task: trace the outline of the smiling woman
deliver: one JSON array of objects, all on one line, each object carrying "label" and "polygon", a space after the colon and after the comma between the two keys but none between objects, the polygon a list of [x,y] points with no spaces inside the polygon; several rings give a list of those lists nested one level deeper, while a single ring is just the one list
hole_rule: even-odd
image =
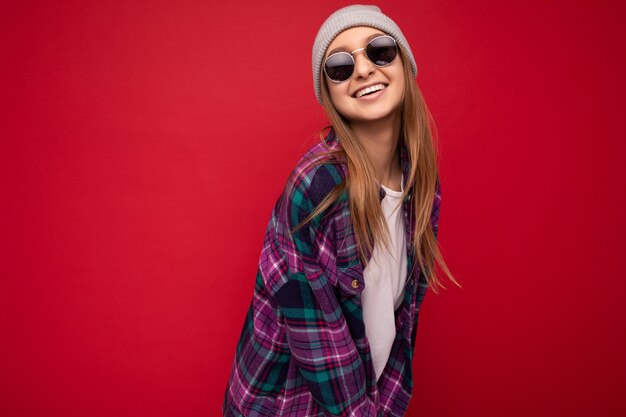
[{"label": "smiling woman", "polygon": [[[355,27],[346,30],[337,36],[331,43],[328,48],[332,50],[325,58],[324,71],[330,81],[328,88],[332,102],[340,114],[351,121],[353,127],[363,122],[384,122],[394,126],[399,125],[401,117],[400,111],[405,87],[402,59],[396,59],[397,49],[395,40],[379,30],[369,27]],[[352,64],[342,65],[342,71],[337,71],[333,61],[344,60],[349,56]],[[339,50],[352,50],[352,52],[335,52]],[[346,75],[345,79],[337,77]]]},{"label": "smiling woman", "polygon": [[396,23],[374,6],[354,5],[336,11],[321,25],[313,47],[313,77],[316,96],[328,115],[331,125],[319,144],[310,149],[295,167],[271,215],[259,263],[254,295],[241,333],[222,409],[226,416],[402,416],[409,405],[413,386],[411,369],[419,309],[428,287],[436,291],[442,285],[436,266],[452,281],[456,283],[442,258],[436,242],[441,196],[430,115],[415,81],[417,69],[410,47]]}]

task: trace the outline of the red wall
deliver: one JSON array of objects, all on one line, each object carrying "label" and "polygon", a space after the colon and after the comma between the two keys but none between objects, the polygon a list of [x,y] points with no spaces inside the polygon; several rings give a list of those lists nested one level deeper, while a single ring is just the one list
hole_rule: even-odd
[{"label": "red wall", "polygon": [[[291,168],[326,121],[313,93],[310,69],[311,46],[317,30],[327,15],[344,2],[318,1],[298,7],[291,2],[156,2],[50,1],[5,3],[0,14],[1,75],[0,222],[0,416],[218,416],[235,346],[252,292],[257,261],[268,216]],[[418,80],[438,124],[443,198],[439,239],[448,264],[464,287],[427,295],[421,315],[415,358],[415,393],[408,416],[605,416],[626,414],[626,364],[624,140],[625,54],[625,14],[620,2],[423,1],[381,2],[384,11],[398,22],[413,47],[419,69]]]}]

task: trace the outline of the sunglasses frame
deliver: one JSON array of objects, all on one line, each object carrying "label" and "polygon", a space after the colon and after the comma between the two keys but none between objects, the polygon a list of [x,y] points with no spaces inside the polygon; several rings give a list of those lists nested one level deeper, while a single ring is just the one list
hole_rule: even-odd
[{"label": "sunglasses frame", "polygon": [[[398,53],[398,48],[397,41],[392,36],[384,34],[376,37],[370,40],[365,47],[357,49],[351,52],[347,52],[343,51],[336,52],[328,56],[323,62],[322,68],[326,77],[332,82],[337,84],[345,82],[351,79],[354,73],[356,66],[356,62],[353,55],[357,52],[361,51],[365,51],[364,54],[367,59],[376,67],[383,68],[390,65],[394,62],[397,57]],[[392,40],[394,44],[396,51],[396,55],[392,61],[387,64],[383,65],[379,65],[373,62],[370,58],[367,53],[367,47],[373,42],[381,38],[388,38]],[[344,54],[349,55],[352,61],[353,65],[353,69],[351,74],[346,80],[338,81],[330,77],[326,71],[326,63],[330,58],[340,54]]]}]

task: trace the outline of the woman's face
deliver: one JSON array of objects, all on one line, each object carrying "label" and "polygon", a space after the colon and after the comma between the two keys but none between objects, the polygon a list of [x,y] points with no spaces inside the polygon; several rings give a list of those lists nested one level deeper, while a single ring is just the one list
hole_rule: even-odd
[{"label": "woman's face", "polygon": [[[341,83],[336,83],[332,81],[324,74],[332,102],[339,113],[351,122],[363,122],[379,120],[399,112],[403,99],[405,84],[402,60],[399,53],[390,65],[383,67],[377,67],[370,61],[363,50],[353,54],[355,65],[354,71],[351,78]],[[382,31],[368,27],[354,27],[346,30],[339,34],[331,43],[327,49],[324,60],[333,52],[340,51],[351,52],[366,46],[369,41],[379,35],[385,35]],[[384,86],[381,90],[365,95],[358,94],[365,88],[379,85]]]}]

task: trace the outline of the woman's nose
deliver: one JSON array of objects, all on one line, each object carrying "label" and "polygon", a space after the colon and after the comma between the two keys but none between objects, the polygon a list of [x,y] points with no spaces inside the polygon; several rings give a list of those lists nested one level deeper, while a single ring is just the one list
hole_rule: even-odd
[{"label": "woman's nose", "polygon": [[374,66],[365,55],[364,51],[360,51],[360,53],[356,53],[354,57],[355,63],[355,76],[358,78],[368,78],[371,73],[374,72]]}]

